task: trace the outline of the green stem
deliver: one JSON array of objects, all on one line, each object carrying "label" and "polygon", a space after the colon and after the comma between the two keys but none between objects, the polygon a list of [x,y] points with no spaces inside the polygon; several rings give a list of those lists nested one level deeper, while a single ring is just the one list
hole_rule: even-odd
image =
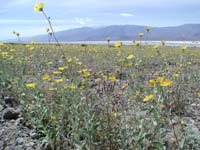
[{"label": "green stem", "polygon": [[62,49],[61,51],[63,56],[65,57],[63,50],[63,48],[61,44],[59,42],[56,36],[55,37],[55,32],[54,32],[49,16],[48,18],[46,14],[43,10],[42,12],[48,22],[49,25],[52,32],[52,34],[56,42]]}]

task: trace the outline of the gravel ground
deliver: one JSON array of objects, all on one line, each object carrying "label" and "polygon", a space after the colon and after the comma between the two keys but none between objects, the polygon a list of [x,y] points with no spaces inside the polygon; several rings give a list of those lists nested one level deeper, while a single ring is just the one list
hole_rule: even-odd
[{"label": "gravel ground", "polygon": [[38,139],[37,140],[38,136],[34,127],[29,127],[25,124],[24,120],[22,117],[19,107],[13,105],[14,98],[1,96],[0,99],[0,150],[47,150],[48,146],[47,142],[43,142]]}]

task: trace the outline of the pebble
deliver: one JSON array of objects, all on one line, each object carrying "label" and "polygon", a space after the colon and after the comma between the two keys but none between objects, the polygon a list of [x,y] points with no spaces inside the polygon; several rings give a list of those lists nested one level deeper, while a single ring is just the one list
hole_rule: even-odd
[{"label": "pebble", "polygon": [[2,114],[3,118],[3,119],[7,120],[11,120],[14,119],[15,120],[19,118],[19,112],[18,112],[12,108],[9,107],[7,108],[3,111],[3,116]]},{"label": "pebble", "polygon": [[34,139],[38,138],[38,134],[34,132],[32,132],[29,134],[32,139]]},{"label": "pebble", "polygon": [[24,138],[17,138],[16,140],[16,144],[19,145],[21,145],[25,143],[25,142]]},{"label": "pebble", "polygon": [[198,107],[196,108],[200,107],[200,104],[194,103],[192,103],[191,106],[194,107]]},{"label": "pebble", "polygon": [[0,110],[1,112],[4,108],[1,104],[0,106]]},{"label": "pebble", "polygon": [[23,118],[19,118],[15,121],[15,125],[19,125],[23,123]]},{"label": "pebble", "polygon": [[4,101],[7,106],[12,107],[14,106],[14,101],[16,100],[12,97],[6,96],[8,97],[4,97]]}]

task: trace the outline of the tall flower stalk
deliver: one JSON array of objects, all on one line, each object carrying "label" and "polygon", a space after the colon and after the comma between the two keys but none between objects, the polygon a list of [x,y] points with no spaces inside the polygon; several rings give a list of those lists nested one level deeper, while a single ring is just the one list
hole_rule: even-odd
[{"label": "tall flower stalk", "polygon": [[146,44],[148,44],[149,36],[150,33],[152,29],[150,26],[147,26],[146,29],[147,34],[146,35]]},{"label": "tall flower stalk", "polygon": [[41,3],[36,4],[34,8],[34,11],[37,12],[42,12],[42,13],[47,21],[49,25],[52,35],[56,42],[61,48],[61,51],[64,58],[65,58],[64,51],[63,52],[63,47],[60,43],[55,35],[55,33],[51,22],[50,17],[48,17],[44,10],[44,3],[40,2]]},{"label": "tall flower stalk", "polygon": [[17,39],[19,43],[21,42],[20,37],[20,33],[15,31],[13,31],[13,34],[17,36]]}]

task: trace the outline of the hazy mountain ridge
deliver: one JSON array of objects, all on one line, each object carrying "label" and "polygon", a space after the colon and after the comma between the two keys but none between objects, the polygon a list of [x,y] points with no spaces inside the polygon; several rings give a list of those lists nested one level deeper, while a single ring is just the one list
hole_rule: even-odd
[{"label": "hazy mountain ridge", "polygon": [[[59,41],[63,42],[72,41],[102,41],[106,40],[106,38],[110,37],[113,41],[118,40],[140,40],[138,39],[145,40],[164,40],[177,41],[181,41],[185,40],[192,41],[200,40],[200,24],[185,24],[185,25],[169,27],[152,27],[152,29],[150,33],[146,34],[146,29],[145,31],[146,26],[132,25],[115,25],[97,28],[87,27],[73,29],[56,32],[56,35]],[[48,36],[46,35],[39,35],[34,37],[26,38],[22,38],[23,41],[33,40],[33,39],[39,42],[47,42],[48,40]],[[143,38],[138,38],[138,33],[142,33],[141,32],[145,34]]]}]

